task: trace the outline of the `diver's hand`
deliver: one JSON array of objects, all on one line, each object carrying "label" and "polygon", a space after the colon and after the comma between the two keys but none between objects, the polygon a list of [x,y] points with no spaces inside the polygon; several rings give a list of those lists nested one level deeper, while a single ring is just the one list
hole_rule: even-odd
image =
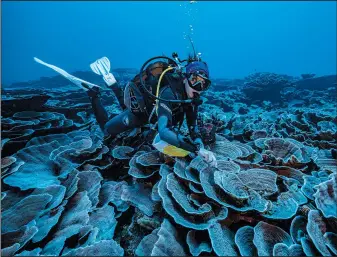
[{"label": "diver's hand", "polygon": [[198,152],[198,156],[199,156],[213,167],[217,167],[217,161],[213,152],[209,151],[204,148],[201,148]]},{"label": "diver's hand", "polygon": [[204,145],[201,138],[196,138],[193,142],[197,147],[198,150],[205,147],[204,146]]}]

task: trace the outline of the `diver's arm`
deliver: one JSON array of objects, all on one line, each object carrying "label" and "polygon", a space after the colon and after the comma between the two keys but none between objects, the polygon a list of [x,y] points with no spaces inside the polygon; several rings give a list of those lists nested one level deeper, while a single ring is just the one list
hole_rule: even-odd
[{"label": "diver's arm", "polygon": [[198,110],[198,106],[196,105],[193,105],[189,106],[187,111],[186,114],[186,119],[190,135],[192,139],[199,149],[204,147],[202,140],[201,135],[198,124],[197,125]]},{"label": "diver's arm", "polygon": [[202,158],[212,166],[217,166],[217,163],[215,155],[210,151],[206,150],[202,141],[201,135],[198,124],[197,125],[198,109],[198,105],[193,105],[189,106],[187,111],[186,113],[186,117],[187,123],[192,140],[194,140],[193,143],[197,146],[198,150],[197,151],[198,155]]},{"label": "diver's arm", "polygon": [[199,149],[193,144],[189,143],[184,140],[186,138],[179,134],[174,131],[172,125],[172,113],[170,109],[165,103],[161,102],[159,105],[158,112],[158,130],[160,138],[170,144],[179,148],[181,148],[190,152],[195,152]]}]

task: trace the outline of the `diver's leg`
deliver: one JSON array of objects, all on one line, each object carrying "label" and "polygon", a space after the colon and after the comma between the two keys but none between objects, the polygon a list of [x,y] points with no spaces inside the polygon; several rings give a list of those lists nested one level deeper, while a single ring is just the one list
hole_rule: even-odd
[{"label": "diver's leg", "polygon": [[112,89],[120,105],[123,110],[127,108],[124,104],[123,89],[119,84],[112,73],[110,71],[110,62],[108,58],[107,57],[103,57],[90,64],[90,66],[94,73],[98,74],[103,76],[103,80],[104,80],[107,87]]},{"label": "diver's leg", "polygon": [[87,91],[89,97],[91,102],[94,114],[99,125],[102,130],[104,130],[104,127],[105,125],[108,121],[108,114],[103,105],[101,101],[99,92],[98,88],[94,88],[96,89],[91,89]]},{"label": "diver's leg", "polygon": [[119,104],[124,111],[126,108],[126,107],[124,103],[124,92],[122,87],[118,82],[110,86],[107,87],[111,88],[115,95],[119,103]]},{"label": "diver's leg", "polygon": [[147,120],[144,117],[140,116],[139,117],[134,115],[130,110],[126,109],[121,113],[116,116],[107,122],[104,127],[104,132],[105,134],[109,134],[114,137],[118,134],[130,129],[134,128],[139,127],[145,124]]},{"label": "diver's leg", "polygon": [[133,114],[130,110],[126,109],[121,113],[109,120],[108,114],[103,105],[100,98],[99,88],[93,88],[87,91],[89,97],[92,104],[93,111],[97,121],[104,134],[109,134],[112,136],[116,136],[116,135],[129,129],[139,127],[145,124],[147,121],[146,117],[141,115],[137,116]]}]

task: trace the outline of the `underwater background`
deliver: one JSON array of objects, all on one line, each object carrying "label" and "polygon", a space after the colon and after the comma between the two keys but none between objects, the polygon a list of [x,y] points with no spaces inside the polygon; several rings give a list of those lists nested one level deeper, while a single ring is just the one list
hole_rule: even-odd
[{"label": "underwater background", "polygon": [[[1,256],[71,255],[108,256],[192,256],[337,256],[337,212],[336,9],[336,1],[277,1],[273,2],[235,1],[147,1],[101,1],[49,1],[1,1],[1,8],[1,226]],[[204,93],[198,121],[207,148],[214,152],[218,161],[218,168],[212,168],[199,158],[173,158],[156,151],[147,135],[149,128],[143,127],[127,131],[107,143],[96,121],[86,92],[52,70],[34,61],[34,57],[59,67],[77,77],[96,84],[104,83],[101,77],[91,71],[89,65],[105,55],[111,61],[111,71],[122,86],[138,74],[143,63],[151,57],[162,55],[170,57],[175,51],[183,60],[194,48],[209,65],[212,87]],[[121,113],[121,108],[112,90],[105,87],[100,96],[110,115]],[[188,129],[184,123],[181,130],[185,135]]]},{"label": "underwater background", "polygon": [[89,70],[89,64],[98,58],[106,55],[110,60],[113,68],[139,68],[147,59],[164,53],[169,56],[176,51],[183,57],[191,51],[189,40],[185,39],[187,35],[193,35],[196,50],[202,53],[211,70],[211,75],[217,78],[241,78],[255,72],[273,72],[297,76],[304,73],[315,73],[319,75],[331,75],[336,73],[336,1],[276,1],[272,2],[238,1],[203,1],[192,4],[187,1],[105,1],[101,2],[85,1],[30,1],[26,2],[4,1],[2,5],[2,82],[6,84],[36,79],[42,76],[53,76],[54,72],[33,62],[33,56],[60,66],[69,72],[80,70]]}]

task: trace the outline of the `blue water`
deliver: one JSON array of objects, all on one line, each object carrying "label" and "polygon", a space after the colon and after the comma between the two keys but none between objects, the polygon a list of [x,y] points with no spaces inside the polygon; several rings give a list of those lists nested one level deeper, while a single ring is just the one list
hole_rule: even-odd
[{"label": "blue water", "polygon": [[314,73],[318,75],[336,74],[336,2],[199,2],[192,4],[187,0],[177,2],[2,2],[2,84],[38,79],[42,76],[53,76],[57,74],[33,61],[34,56],[63,68],[69,72],[80,70],[89,70],[89,64],[98,58],[106,56],[110,59],[113,68],[139,68],[145,60],[156,55],[164,54],[169,55],[176,50],[183,58],[192,50],[186,35],[190,35],[197,49],[208,63],[212,78],[240,78],[257,71],[266,71],[298,76],[303,73]]}]

